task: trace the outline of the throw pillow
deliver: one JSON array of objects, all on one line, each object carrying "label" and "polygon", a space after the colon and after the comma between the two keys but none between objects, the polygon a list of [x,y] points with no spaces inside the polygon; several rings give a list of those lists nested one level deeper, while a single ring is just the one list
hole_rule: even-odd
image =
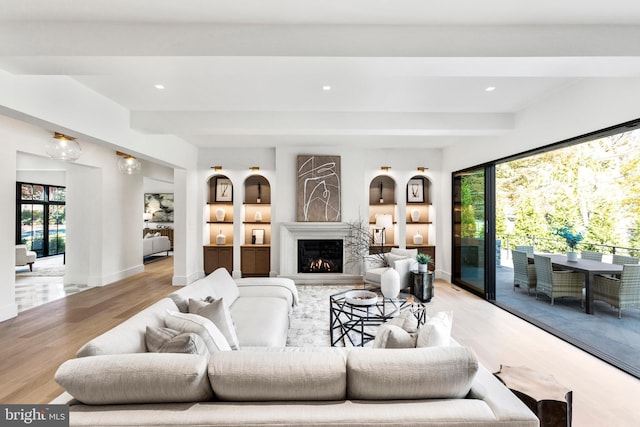
[{"label": "throw pillow", "polygon": [[194,354],[206,356],[210,354],[203,339],[198,334],[192,333],[182,333],[167,341],[159,350],[160,353],[175,353]]},{"label": "throw pillow", "polygon": [[179,311],[183,313],[187,313],[189,312],[188,301],[186,298],[179,294],[175,292],[169,295],[169,297],[176,305]]},{"label": "throw pillow", "polygon": [[410,333],[416,333],[419,328],[418,320],[414,314],[410,310],[406,309],[401,312],[400,314],[389,321],[388,324],[393,325],[399,326],[404,330]]},{"label": "throw pillow", "polygon": [[202,316],[190,313],[182,313],[168,310],[165,319],[165,323],[167,327],[178,330],[182,332],[192,332],[200,335],[203,339],[210,353],[218,351],[230,351],[231,349],[222,332],[208,319]]},{"label": "throw pillow", "polygon": [[180,334],[180,332],[176,330],[168,328],[161,328],[146,326],[145,340],[147,349],[150,352],[159,352],[163,345],[172,339]]},{"label": "throw pillow", "polygon": [[453,311],[449,311],[447,312],[440,312],[428,319],[424,326],[419,331],[416,347],[449,346],[452,323]]},{"label": "throw pillow", "polygon": [[398,326],[389,324],[384,324],[379,327],[373,344],[373,348],[414,348],[416,345],[417,334],[415,332],[411,334]]},{"label": "throw pillow", "polygon": [[224,303],[222,298],[216,299],[209,303],[192,299],[189,299],[189,312],[202,316],[212,321],[217,328],[222,332],[232,350],[239,350],[239,343],[234,324],[230,312]]}]

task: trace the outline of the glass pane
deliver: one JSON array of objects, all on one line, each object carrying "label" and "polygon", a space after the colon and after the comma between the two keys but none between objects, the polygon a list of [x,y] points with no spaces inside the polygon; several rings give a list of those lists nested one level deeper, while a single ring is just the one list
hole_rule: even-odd
[{"label": "glass pane", "polygon": [[66,193],[66,189],[63,187],[49,187],[49,201],[54,202],[63,202],[65,201]]},{"label": "glass pane", "polygon": [[31,250],[35,251],[38,255],[38,257],[44,256],[44,205],[38,205],[34,204],[32,210],[32,225],[33,239],[32,241]]},{"label": "glass pane", "polygon": [[484,254],[485,240],[485,177],[483,169],[456,174],[454,178],[454,216],[453,220],[454,228],[454,245],[455,249],[454,272],[454,278],[458,281],[484,293],[485,289],[485,258]]},{"label": "glass pane", "polygon": [[29,205],[22,205],[21,214],[21,242],[27,245],[28,249],[30,249],[32,245],[33,236],[32,217],[33,213],[32,212],[33,205],[27,204]]},{"label": "glass pane", "polygon": [[44,186],[40,185],[33,185],[33,200],[37,200],[42,201],[46,200],[45,197],[45,193]]},{"label": "glass pane", "polygon": [[29,184],[21,184],[21,199],[24,200],[32,200],[33,196],[33,186]]},{"label": "glass pane", "polygon": [[65,221],[65,206],[51,205],[49,207],[49,236],[48,255],[54,255],[62,253],[65,251],[66,232]]}]

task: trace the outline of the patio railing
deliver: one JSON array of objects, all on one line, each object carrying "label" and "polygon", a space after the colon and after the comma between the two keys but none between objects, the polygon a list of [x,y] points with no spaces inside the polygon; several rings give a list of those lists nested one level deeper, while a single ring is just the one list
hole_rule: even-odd
[{"label": "patio railing", "polygon": [[[510,249],[515,249],[515,245],[520,245],[533,246],[537,252],[562,253],[566,252],[566,244],[564,240],[560,239],[539,237],[537,236],[526,236],[511,234],[498,234],[496,238],[502,241],[502,248],[507,250],[507,256],[510,257]],[[635,248],[613,245],[608,245],[586,242],[582,242],[577,245],[577,251],[586,250],[600,252],[604,254],[615,254],[632,256],[636,257],[640,257],[640,248]]]}]

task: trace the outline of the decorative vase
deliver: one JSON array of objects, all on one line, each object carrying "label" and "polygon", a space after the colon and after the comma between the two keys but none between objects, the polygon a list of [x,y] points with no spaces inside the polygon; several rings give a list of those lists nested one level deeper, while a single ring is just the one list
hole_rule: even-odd
[{"label": "decorative vase", "polygon": [[222,233],[221,229],[219,233],[216,237],[216,244],[220,245],[224,245],[226,242],[226,236]]},{"label": "decorative vase", "polygon": [[418,264],[418,271],[422,273],[426,273],[428,269],[428,264]]},{"label": "decorative vase", "polygon": [[225,210],[222,208],[217,208],[215,212],[216,218],[217,221],[220,222],[224,220],[225,216]]},{"label": "decorative vase", "polygon": [[569,251],[567,253],[567,261],[570,262],[577,262],[578,260],[578,254],[577,252]]},{"label": "decorative vase", "polygon": [[254,216],[255,222],[261,222],[262,220],[262,215],[261,211],[256,211]]},{"label": "decorative vase", "polygon": [[413,237],[413,243],[416,245],[422,245],[423,243],[423,237],[420,233],[419,230]]},{"label": "decorative vase", "polygon": [[393,299],[397,298],[400,292],[400,278],[399,274],[395,269],[391,268],[387,268],[381,275],[381,291],[385,299],[386,298]]},{"label": "decorative vase", "polygon": [[420,216],[421,214],[419,209],[417,208],[413,208],[415,209],[411,210],[411,218],[412,222],[417,222],[420,220]]}]

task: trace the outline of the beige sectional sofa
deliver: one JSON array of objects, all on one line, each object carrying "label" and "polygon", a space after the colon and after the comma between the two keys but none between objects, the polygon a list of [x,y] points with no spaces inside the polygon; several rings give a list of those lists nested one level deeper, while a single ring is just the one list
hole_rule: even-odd
[{"label": "beige sectional sofa", "polygon": [[[224,270],[218,270],[207,277],[172,294],[83,346],[75,358],[64,363],[56,374],[56,379],[66,391],[52,403],[70,404],[70,426],[271,426],[294,425],[319,426],[333,425],[352,426],[538,426],[538,420],[518,399],[478,362],[472,350],[459,345],[403,349],[285,348],[289,317],[298,297],[294,284],[286,278],[234,280]],[[146,331],[148,326],[163,327],[191,299],[191,303],[208,297],[219,298],[231,314],[237,333],[239,351],[205,351],[200,354],[155,353],[147,351]]]}]

